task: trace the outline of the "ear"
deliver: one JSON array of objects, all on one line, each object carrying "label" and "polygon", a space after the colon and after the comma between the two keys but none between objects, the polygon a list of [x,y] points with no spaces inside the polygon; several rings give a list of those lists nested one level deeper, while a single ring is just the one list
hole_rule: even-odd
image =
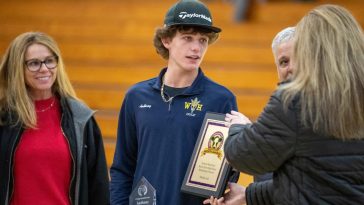
[{"label": "ear", "polygon": [[169,49],[171,40],[170,38],[162,38],[161,41],[163,44],[165,48]]}]

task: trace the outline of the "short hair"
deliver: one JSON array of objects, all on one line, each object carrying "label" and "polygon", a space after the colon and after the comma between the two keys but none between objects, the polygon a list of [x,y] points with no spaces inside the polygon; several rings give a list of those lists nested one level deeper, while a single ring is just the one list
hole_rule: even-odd
[{"label": "short hair", "polygon": [[63,97],[71,97],[76,99],[76,95],[65,70],[62,56],[59,48],[56,42],[51,37],[44,33],[38,32],[26,32],[16,37],[10,44],[2,58],[0,66],[0,113],[12,113],[16,114],[17,122],[15,123],[21,123],[23,126],[35,128],[36,124],[36,114],[33,101],[25,83],[25,71],[26,67],[25,63],[25,55],[28,47],[34,44],[40,44],[47,47],[58,59],[56,79],[52,87],[52,91],[53,93]]},{"label": "short hair", "polygon": [[201,27],[195,26],[177,25],[173,25],[173,26],[157,28],[157,29],[154,36],[153,43],[157,53],[162,56],[162,58],[168,60],[169,56],[169,49],[165,48],[162,42],[163,37],[164,38],[171,38],[171,39],[176,36],[177,31],[183,33],[199,33],[208,37],[208,44],[212,44],[213,43],[218,39],[219,35],[219,33],[212,32],[211,30]]},{"label": "short hair", "polygon": [[299,21],[296,27],[295,44],[293,53],[293,57],[295,66],[291,82],[283,86],[283,99],[286,108],[293,99],[298,93],[301,107],[301,120],[306,127],[311,127],[314,132],[341,139],[364,139],[364,43],[364,35],[360,26],[350,12],[341,6],[331,5],[323,5],[313,9]]},{"label": "short hair", "polygon": [[283,43],[287,42],[292,39],[294,38],[295,32],[295,27],[287,27],[279,32],[274,38],[271,45],[274,55],[274,57],[277,51],[278,46],[282,44]]}]

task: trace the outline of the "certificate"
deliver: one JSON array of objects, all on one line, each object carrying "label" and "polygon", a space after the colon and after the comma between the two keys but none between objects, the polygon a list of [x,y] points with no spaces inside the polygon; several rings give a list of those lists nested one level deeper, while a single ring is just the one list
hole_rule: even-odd
[{"label": "certificate", "polygon": [[225,114],[211,113],[207,112],[205,116],[193,153],[191,157],[189,165],[182,184],[181,191],[191,194],[207,198],[211,196],[217,197],[221,197],[225,190],[231,168],[227,162],[224,155],[223,146],[228,134],[229,127],[226,126],[225,118]]}]

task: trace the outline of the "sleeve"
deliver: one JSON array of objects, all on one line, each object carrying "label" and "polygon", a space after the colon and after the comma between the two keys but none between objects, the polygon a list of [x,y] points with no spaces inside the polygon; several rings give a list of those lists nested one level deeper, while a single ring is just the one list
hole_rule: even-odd
[{"label": "sleeve", "polygon": [[259,182],[269,180],[273,178],[273,173],[271,172],[268,173],[260,175],[255,175],[254,178],[254,182]]},{"label": "sleeve", "polygon": [[230,113],[232,110],[237,111],[238,111],[236,98],[232,93],[227,99],[225,104],[222,108],[222,113]]},{"label": "sleeve", "polygon": [[117,140],[115,152],[113,162],[110,171],[111,178],[110,187],[111,200],[110,201],[112,205],[121,204],[128,204],[130,194],[132,190],[133,179],[136,166],[137,154],[137,141],[135,121],[131,105],[133,104],[129,102],[129,97],[128,93],[125,97],[120,111],[118,123]]},{"label": "sleeve", "polygon": [[275,95],[273,95],[264,110],[255,123],[243,125],[239,124],[233,124],[229,130],[229,135],[224,146],[225,155],[229,163],[238,170],[253,175],[257,175],[262,174],[276,170],[288,159],[294,154],[295,149],[297,124],[296,121],[296,114],[292,107],[283,110],[283,106],[279,98]]},{"label": "sleeve", "polygon": [[247,205],[272,205],[274,204],[272,198],[273,200],[272,194],[273,196],[273,181],[272,179],[270,180],[265,180],[267,181],[253,183],[248,186],[245,192],[246,199]]},{"label": "sleeve", "polygon": [[[224,113],[229,113],[233,110],[236,111],[238,110],[237,105],[236,98],[232,93],[230,99],[226,101],[226,104],[224,108]],[[239,179],[240,175],[240,173],[239,171],[235,169],[231,169],[229,173],[228,181],[231,182],[237,183]]]},{"label": "sleeve", "polygon": [[109,204],[109,182],[108,171],[105,154],[103,142],[101,132],[93,116],[86,126],[88,131],[87,136],[88,143],[86,143],[87,147],[87,170],[88,176],[87,180],[88,180],[87,184],[88,188],[88,204],[93,205],[104,205]]}]

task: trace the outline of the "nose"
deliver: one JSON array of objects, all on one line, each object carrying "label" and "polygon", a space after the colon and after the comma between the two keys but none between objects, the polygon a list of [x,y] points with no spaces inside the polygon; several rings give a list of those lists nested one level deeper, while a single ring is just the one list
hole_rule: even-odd
[{"label": "nose", "polygon": [[40,69],[39,68],[40,73],[42,71],[48,71],[48,69],[45,63],[46,62],[41,62]]},{"label": "nose", "polygon": [[191,46],[191,50],[196,51],[196,52],[200,50],[201,48],[200,42],[198,40],[194,40],[196,41],[193,41]]}]

